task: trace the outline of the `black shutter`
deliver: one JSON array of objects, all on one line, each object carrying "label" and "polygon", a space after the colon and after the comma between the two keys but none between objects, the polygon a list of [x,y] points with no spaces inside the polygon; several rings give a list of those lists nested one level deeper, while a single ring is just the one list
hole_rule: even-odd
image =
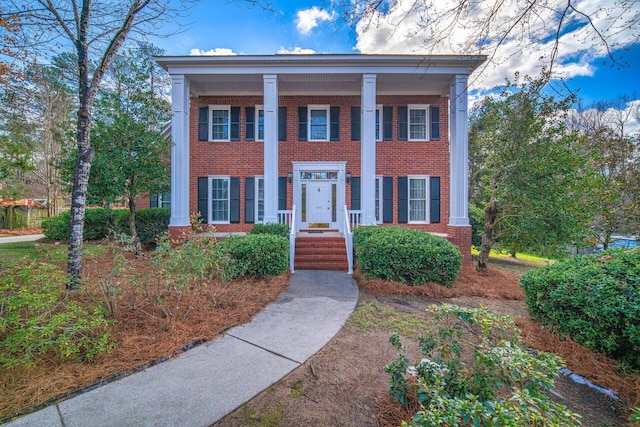
[{"label": "black shutter", "polygon": [[408,106],[398,106],[398,139],[404,141],[408,140]]},{"label": "black shutter", "polygon": [[248,105],[245,109],[245,141],[253,141],[256,139],[255,130],[255,107],[250,107]]},{"label": "black shutter", "polygon": [[251,224],[255,222],[255,185],[255,178],[251,177],[245,177],[245,223],[249,223]]},{"label": "black shutter", "polygon": [[430,140],[440,140],[440,107],[432,106],[430,109]]},{"label": "black shutter", "polygon": [[398,189],[398,223],[408,223],[408,177],[398,177],[398,181],[397,185]]},{"label": "black shutter", "polygon": [[231,107],[230,128],[230,141],[236,141],[240,140],[240,107]]},{"label": "black shutter", "polygon": [[198,141],[208,141],[209,133],[209,107],[200,107],[198,115]]},{"label": "black shutter", "polygon": [[340,107],[334,106],[336,107],[330,107],[330,141],[340,141]]},{"label": "black shutter", "polygon": [[278,112],[278,141],[287,141],[287,107],[279,107]]},{"label": "black shutter", "polygon": [[393,223],[393,177],[383,177],[383,223]]},{"label": "black shutter", "polygon": [[308,135],[307,126],[307,107],[298,107],[298,141],[307,141],[307,133]]},{"label": "black shutter", "polygon": [[287,177],[278,177],[278,210],[287,210]]},{"label": "black shutter", "polygon": [[440,209],[441,205],[440,194],[440,177],[430,177],[430,223],[440,223]]},{"label": "black shutter", "polygon": [[208,212],[209,200],[208,177],[198,177],[198,210],[200,214],[199,220],[204,223],[208,223]]},{"label": "black shutter", "polygon": [[393,107],[391,106],[384,106],[382,112],[383,116],[382,137],[381,139],[385,141],[389,141],[393,139]]},{"label": "black shutter", "polygon": [[361,139],[361,107],[357,106],[351,106],[351,141],[357,141]]},{"label": "black shutter", "polygon": [[240,179],[237,177],[231,177],[230,180],[230,223],[240,223]]},{"label": "black shutter", "polygon": [[155,208],[158,207],[158,194],[152,194],[150,198],[150,206],[151,208]]},{"label": "black shutter", "polygon": [[361,177],[351,177],[351,210],[361,210]]}]

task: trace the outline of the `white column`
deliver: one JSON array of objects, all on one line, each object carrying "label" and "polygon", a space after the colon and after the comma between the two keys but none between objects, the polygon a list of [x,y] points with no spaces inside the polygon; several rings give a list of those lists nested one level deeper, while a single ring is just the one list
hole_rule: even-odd
[{"label": "white column", "polygon": [[274,223],[278,222],[278,218],[277,214],[278,208],[278,88],[277,75],[263,75],[264,85],[263,104],[264,102],[264,219],[265,223]]},{"label": "white column", "polygon": [[450,215],[449,226],[469,226],[468,209],[468,122],[467,99],[467,75],[456,75],[450,86]]},{"label": "white column", "polygon": [[170,226],[189,226],[189,152],[189,130],[190,84],[184,75],[173,75],[172,80],[172,139],[173,143],[171,155],[171,209]]},{"label": "white column", "polygon": [[361,132],[361,195],[362,225],[376,225],[375,212],[375,188],[376,166],[376,143],[375,132],[376,110],[376,74],[364,74],[363,77],[361,96],[362,125]]}]

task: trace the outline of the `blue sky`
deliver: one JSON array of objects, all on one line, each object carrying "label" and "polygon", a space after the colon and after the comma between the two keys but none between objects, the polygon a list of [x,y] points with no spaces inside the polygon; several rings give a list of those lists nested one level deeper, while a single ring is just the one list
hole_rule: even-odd
[{"label": "blue sky", "polygon": [[[165,39],[154,39],[154,43],[165,49],[167,55],[214,54],[267,54],[296,52],[319,53],[426,53],[425,41],[429,35],[415,31],[419,17],[406,16],[408,0],[397,0],[396,7],[384,15],[373,16],[377,24],[366,27],[360,22],[350,26],[337,24],[337,12],[331,9],[331,3],[320,0],[272,0],[273,12],[264,11],[259,7],[248,8],[241,0],[234,2],[222,0],[203,0],[196,4],[185,21],[191,23],[183,32]],[[640,100],[640,45],[637,41],[638,27],[623,29],[613,28],[612,39],[620,49],[614,50],[614,55],[627,66],[619,67],[607,59],[601,47],[587,45],[590,39],[579,32],[581,22],[577,21],[563,33],[556,70],[565,77],[569,87],[580,95],[586,104],[600,100],[609,100],[625,94]],[[537,57],[550,46],[543,43],[522,50],[521,41],[511,40],[497,51],[496,59],[473,83],[477,96],[482,95],[518,71],[522,74],[536,75],[541,64]],[[454,46],[462,46],[463,31],[455,31],[460,40],[447,40],[446,47],[442,43],[430,47],[432,53],[461,53]],[[602,7],[610,7],[606,0],[576,0],[572,3],[587,10],[590,6],[595,12]],[[640,7],[636,4],[629,14],[640,14]]]}]

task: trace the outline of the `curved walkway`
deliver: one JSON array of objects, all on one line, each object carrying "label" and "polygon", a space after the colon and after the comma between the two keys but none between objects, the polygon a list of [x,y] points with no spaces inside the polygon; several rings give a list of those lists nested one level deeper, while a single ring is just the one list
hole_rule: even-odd
[{"label": "curved walkway", "polygon": [[24,426],[209,426],[281,379],[321,349],[341,328],[356,306],[359,292],[351,276],[343,272],[301,270],[291,275],[289,287],[276,301],[269,305],[249,323],[229,330],[225,336],[190,350],[176,358],[16,420],[6,425],[13,427]]}]

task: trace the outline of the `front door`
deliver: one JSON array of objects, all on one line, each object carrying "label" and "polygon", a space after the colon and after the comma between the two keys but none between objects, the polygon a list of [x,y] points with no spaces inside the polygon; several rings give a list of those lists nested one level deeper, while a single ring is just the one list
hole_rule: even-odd
[{"label": "front door", "polygon": [[329,181],[308,181],[306,203],[307,223],[309,228],[329,228],[333,216],[332,207],[332,183]]}]

